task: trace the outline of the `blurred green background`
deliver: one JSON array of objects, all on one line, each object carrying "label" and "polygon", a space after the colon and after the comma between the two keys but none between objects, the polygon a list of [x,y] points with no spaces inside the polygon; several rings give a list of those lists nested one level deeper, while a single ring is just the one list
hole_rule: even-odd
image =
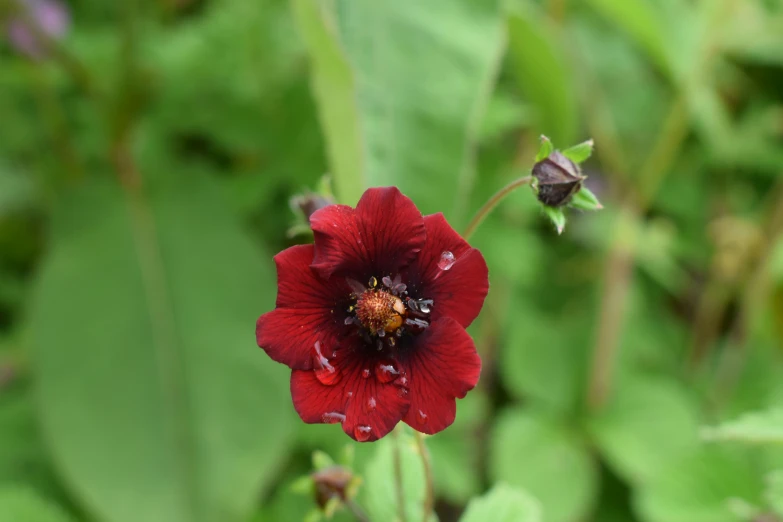
[{"label": "blurred green background", "polygon": [[567,229],[559,238],[527,188],[511,195],[471,238],[490,264],[491,289],[482,315],[470,329],[485,364],[479,385],[460,405],[455,425],[426,441],[433,457],[438,517],[443,522],[456,521],[470,499],[503,482],[538,505],[542,515],[507,519],[546,522],[781,522],[783,516],[783,400],[783,0],[87,0],[1,0],[5,36],[0,44],[0,522],[252,522],[302,520],[315,504],[289,486],[311,470],[310,453],[318,449],[337,457],[346,445],[356,446],[354,468],[364,479],[358,499],[377,522],[398,516],[383,496],[393,488],[386,443],[355,445],[335,426],[304,426],[292,410],[286,368],[270,361],[254,344],[254,320],[273,306],[276,290],[273,253],[311,238],[288,234],[302,219],[288,205],[292,195],[316,189],[328,173],[337,199],[352,205],[367,186],[398,185],[426,213],[442,211],[459,231],[490,194],[531,168],[541,133],[563,148],[592,137],[597,150],[583,168],[605,209],[595,213],[570,212]]}]

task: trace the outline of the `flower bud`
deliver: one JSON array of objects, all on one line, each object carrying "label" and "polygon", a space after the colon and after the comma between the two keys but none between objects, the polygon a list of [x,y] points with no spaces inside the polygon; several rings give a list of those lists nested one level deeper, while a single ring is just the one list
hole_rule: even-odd
[{"label": "flower bud", "polygon": [[320,508],[325,509],[331,499],[336,498],[343,502],[352,496],[351,488],[353,479],[353,474],[347,469],[340,466],[331,466],[315,472],[311,474],[311,479],[314,481],[316,501]]},{"label": "flower bud", "polygon": [[322,195],[317,193],[305,193],[293,197],[291,201],[291,207],[300,212],[308,222],[311,215],[316,211],[327,206],[334,204],[335,202],[331,197]]},{"label": "flower bud", "polygon": [[576,164],[558,151],[554,151],[534,165],[532,173],[536,181],[537,196],[539,201],[543,204],[550,207],[560,207],[568,204],[576,193],[582,188],[582,183],[585,178]]}]

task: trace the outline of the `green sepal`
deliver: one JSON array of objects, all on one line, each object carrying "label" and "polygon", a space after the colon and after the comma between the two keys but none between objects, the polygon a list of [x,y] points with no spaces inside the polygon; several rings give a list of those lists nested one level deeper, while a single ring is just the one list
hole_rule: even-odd
[{"label": "green sepal", "polygon": [[551,141],[547,136],[541,135],[540,139],[541,143],[540,147],[535,159],[536,163],[545,159],[554,151],[554,147]]},{"label": "green sepal", "polygon": [[579,164],[587,160],[592,154],[594,147],[594,141],[590,139],[581,143],[561,151],[563,155],[575,163]]},{"label": "green sepal", "polygon": [[565,227],[566,222],[566,218],[564,213],[561,207],[554,207],[542,206],[544,212],[554,225],[558,233],[558,234],[562,234]]},{"label": "green sepal", "polygon": [[573,197],[573,198],[569,204],[571,207],[583,210],[591,210],[591,211],[603,209],[603,205],[598,200],[596,196],[586,187],[583,184],[581,188]]}]

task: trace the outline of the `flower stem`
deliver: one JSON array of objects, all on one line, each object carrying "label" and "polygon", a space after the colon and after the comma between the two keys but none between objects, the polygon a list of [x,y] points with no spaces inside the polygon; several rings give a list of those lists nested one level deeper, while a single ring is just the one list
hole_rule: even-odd
[{"label": "flower stem", "polygon": [[424,436],[421,432],[415,431],[415,436],[417,445],[421,458],[425,476],[426,484],[425,497],[423,507],[423,515],[422,522],[428,522],[434,507],[434,485],[431,462],[430,455],[424,441]]},{"label": "flower stem", "polygon": [[392,430],[394,444],[393,445],[393,459],[395,483],[396,497],[398,509],[399,519],[402,522],[407,522],[407,515],[405,507],[403,484],[401,459],[400,444],[399,429]]},{"label": "flower stem", "polygon": [[355,501],[349,499],[345,501],[345,504],[351,512],[358,522],[370,522],[370,519],[364,511]]},{"label": "flower stem", "polygon": [[532,176],[524,176],[511,182],[497,192],[479,209],[465,229],[463,236],[465,240],[468,240],[490,212],[509,194],[519,187],[530,184],[533,180]]}]

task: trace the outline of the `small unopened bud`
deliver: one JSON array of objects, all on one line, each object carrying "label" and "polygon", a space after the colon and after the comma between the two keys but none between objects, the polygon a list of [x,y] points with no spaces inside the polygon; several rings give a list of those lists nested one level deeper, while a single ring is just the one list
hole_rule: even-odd
[{"label": "small unopened bud", "polygon": [[551,207],[560,207],[568,204],[576,193],[582,188],[582,181],[587,178],[582,175],[578,165],[558,151],[554,151],[534,165],[532,172],[536,182],[538,200],[545,205]]},{"label": "small unopened bud", "polygon": [[291,204],[292,208],[299,211],[303,215],[305,219],[309,221],[310,216],[316,211],[327,206],[334,204],[335,202],[331,197],[322,195],[317,193],[307,193],[292,197]]},{"label": "small unopened bud", "polygon": [[352,483],[354,478],[352,473],[347,469],[340,466],[331,466],[312,473],[311,478],[315,485],[315,495],[318,506],[323,509],[326,508],[330,500],[336,498],[343,502],[347,500],[352,496],[351,489]]}]

